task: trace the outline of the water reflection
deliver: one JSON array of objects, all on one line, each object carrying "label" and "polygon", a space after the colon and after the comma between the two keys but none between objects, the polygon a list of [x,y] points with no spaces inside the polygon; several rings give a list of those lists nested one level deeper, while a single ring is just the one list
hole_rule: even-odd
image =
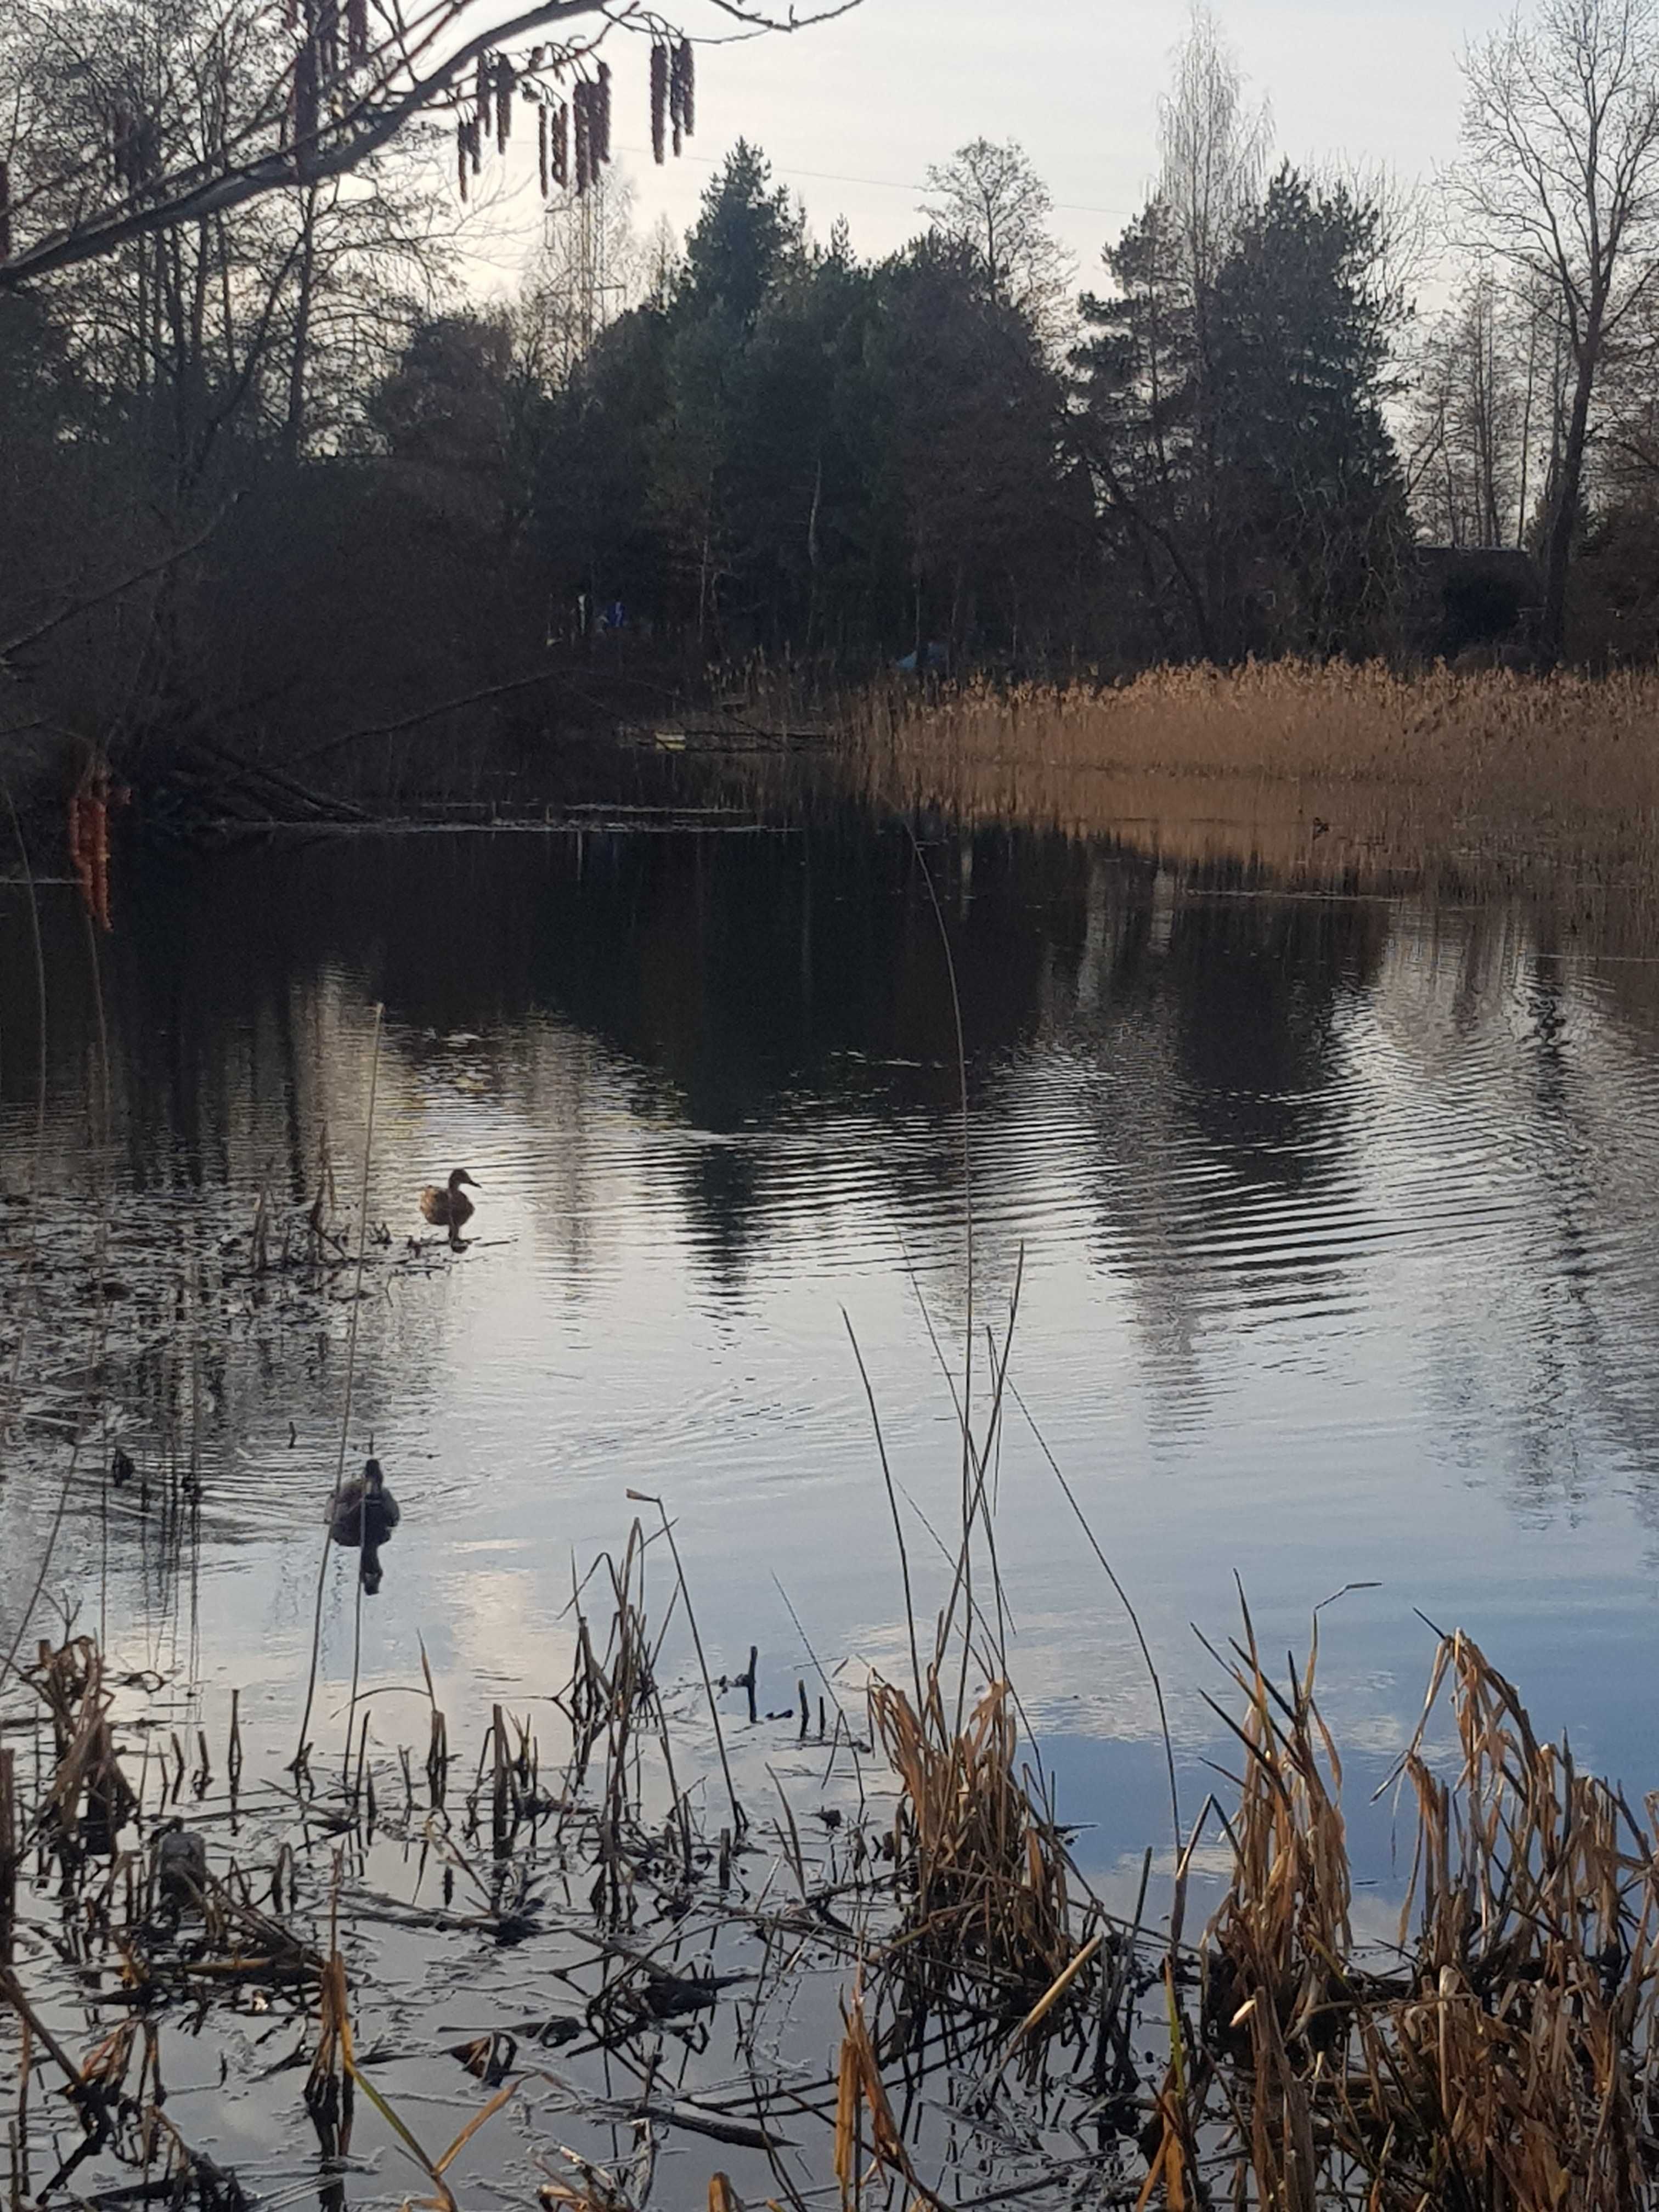
[{"label": "water reflection", "polygon": [[[398,1469],[398,1607],[376,1609],[365,1674],[405,1686],[430,1658],[465,1686],[550,1686],[573,1558],[619,1536],[629,1486],[672,1497],[720,1673],[762,1648],[761,1706],[787,1703],[802,1658],[792,1607],[820,1652],[890,1665],[902,1651],[899,1593],[843,1304],[869,1364],[894,1464],[919,1516],[948,1525],[956,1478],[951,1404],[920,1310],[953,1343],[968,1310],[955,1030],[934,908],[906,840],[844,818],[801,834],[391,837],[143,863],[100,964],[111,1100],[104,1151],[99,1014],[83,928],[66,900],[48,904],[47,1121],[36,1158],[34,992],[20,909],[0,907],[0,1165],[5,1188],[129,1301],[114,1358],[127,1449],[148,1483],[195,1455],[192,1562],[206,1666],[281,1708],[307,1649],[316,1547],[337,1450],[349,1286],[327,1274],[239,1289],[221,1340],[179,1349],[211,1271],[235,1279],[260,1195],[292,1222],[328,1187],[354,1204],[376,999],[385,1006],[369,1211],[393,1240],[361,1310],[351,1451]],[[1646,978],[1515,907],[1273,895],[1242,867],[1188,876],[1108,848],[996,831],[930,849],[960,984],[971,1110],[977,1314],[1000,1326],[1024,1253],[1015,1376],[1143,1609],[1189,1759],[1212,1745],[1208,1672],[1186,1622],[1219,1623],[1240,1571],[1265,1639],[1300,1638],[1314,1602],[1361,1580],[1326,1634],[1333,1715],[1381,1761],[1415,1716],[1428,1615],[1467,1623],[1586,1755],[1659,1780],[1640,1680],[1650,1628],[1659,1133]],[[1010,1427],[1002,1455],[1003,1543],[1023,1695],[1057,1742],[1142,1744],[1152,1716],[1133,1647],[1026,1432]],[[112,1559],[112,1610],[151,1626],[184,1584],[127,1486],[75,1515],[66,1562]],[[462,1251],[422,1248],[418,1194],[463,1159],[483,1187]],[[0,1598],[9,1617],[56,1491],[17,1485]],[[52,1315],[52,1359],[88,1372],[106,1304],[79,1291]],[[351,1665],[350,1579],[330,1589],[324,1672]],[[938,1557],[917,1520],[923,1604]],[[0,1359],[19,1357],[15,1301]],[[1098,1776],[1077,1785],[1104,1819]]]}]

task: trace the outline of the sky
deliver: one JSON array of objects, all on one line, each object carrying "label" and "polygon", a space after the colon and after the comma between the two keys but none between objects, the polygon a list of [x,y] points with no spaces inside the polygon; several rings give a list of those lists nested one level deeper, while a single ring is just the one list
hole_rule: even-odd
[{"label": "sky", "polygon": [[[976,136],[1020,142],[1054,198],[1054,228],[1075,257],[1080,283],[1098,278],[1101,246],[1142,204],[1156,167],[1157,106],[1188,15],[1181,0],[864,0],[848,14],[814,29],[698,48],[696,135],[682,159],[656,168],[650,159],[645,41],[612,38],[614,167],[634,177],[641,231],[663,213],[683,232],[720,161],[739,136],[758,144],[804,205],[817,236],[844,215],[859,252],[880,254],[915,234],[927,168]],[[1508,19],[1510,0],[1218,0],[1215,16],[1255,98],[1269,101],[1278,149],[1296,160],[1383,162],[1404,182],[1429,179],[1457,150],[1462,48]],[[518,171],[495,205],[500,235],[477,264],[479,289],[507,287],[535,221],[534,186]],[[689,0],[692,12],[675,16],[696,36],[722,37],[732,26],[707,0]]]}]

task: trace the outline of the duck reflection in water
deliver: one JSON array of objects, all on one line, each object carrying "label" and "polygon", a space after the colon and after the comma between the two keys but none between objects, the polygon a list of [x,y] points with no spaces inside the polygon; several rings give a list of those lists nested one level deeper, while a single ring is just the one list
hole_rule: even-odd
[{"label": "duck reflection in water", "polygon": [[376,1595],[381,1585],[380,1547],[389,1540],[400,1519],[400,1510],[386,1484],[379,1461],[371,1457],[361,1475],[347,1482],[331,1502],[330,1512],[332,1541],[347,1549],[361,1547],[360,1578],[366,1595]]}]

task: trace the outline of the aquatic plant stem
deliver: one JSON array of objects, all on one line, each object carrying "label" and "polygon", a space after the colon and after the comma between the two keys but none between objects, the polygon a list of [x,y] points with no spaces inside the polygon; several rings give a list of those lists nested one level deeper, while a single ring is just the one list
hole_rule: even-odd
[{"label": "aquatic plant stem", "polygon": [[1127,1613],[1140,1650],[1156,1700],[1170,1790],[1176,1863],[1179,1866],[1184,1849],[1173,1747],[1161,1681],[1135,1607],[1092,1530],[1069,1483],[1017,1387],[1009,1382],[1008,1388],[1073,1513],[1090,1547]]},{"label": "aquatic plant stem", "polygon": [[[969,1116],[964,1035],[957,979],[950,938],[938,893],[914,827],[907,823],[913,854],[926,888],[937,925],[945,962],[953,1017],[960,1099],[966,1279],[963,1393],[960,1411],[963,1434],[962,1495],[963,1575],[971,1611],[971,1534],[974,1500],[975,1455],[971,1443],[972,1375],[975,1325],[975,1249]],[[957,1707],[957,1727],[959,1732],[965,1708],[968,1652],[965,1637]],[[942,1625],[935,1656],[935,1668],[943,1663],[945,1629]]]},{"label": "aquatic plant stem", "polygon": [[734,1822],[734,1834],[742,1834],[749,1824],[738,1802],[729,1764],[713,1686],[681,1561],[664,1503],[660,1498],[629,1488],[625,1493],[629,1501],[655,1504],[675,1566],[680,1589],[684,1596],[688,1619],[708,1699],[716,1743]]},{"label": "aquatic plant stem", "polygon": [[[306,1765],[307,1732],[313,1704],[320,1645],[321,1619],[329,1555],[332,1545],[334,1512],[343,1486],[354,1394],[356,1361],[366,1244],[369,1180],[378,1079],[378,1064],[384,1007],[377,1002],[374,1009],[369,1089],[364,1137],[360,1212],[353,1298],[348,1329],[346,1375],[335,1481],[317,1580],[307,1688],[292,1770],[297,1772]],[[348,1755],[357,1691],[357,1652],[355,1647],[351,1704],[347,1729]],[[361,1578],[358,1620],[361,1624]]]},{"label": "aquatic plant stem", "polygon": [[917,1711],[921,1712],[923,1704],[922,1681],[916,1635],[915,1609],[908,1551],[873,1390],[851,1320],[843,1306],[841,1310],[868,1404],[898,1550],[904,1595],[907,1625]]}]

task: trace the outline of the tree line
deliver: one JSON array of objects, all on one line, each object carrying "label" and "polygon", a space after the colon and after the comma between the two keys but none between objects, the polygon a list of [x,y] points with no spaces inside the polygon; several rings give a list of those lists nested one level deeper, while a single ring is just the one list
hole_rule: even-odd
[{"label": "tree line", "polygon": [[[1156,186],[1079,290],[1040,177],[1018,146],[981,138],[929,173],[915,238],[896,253],[862,258],[841,225],[818,240],[757,148],[740,142],[714,175],[687,237],[635,235],[626,184],[607,168],[611,67],[578,56],[566,106],[548,93],[548,57],[488,53],[381,131],[373,99],[309,117],[339,159],[302,146],[307,40],[339,79],[370,65],[371,34],[350,8],[302,10],[283,48],[288,119],[273,125],[269,15],[193,0],[36,1],[0,29],[0,732],[68,735],[135,758],[179,731],[295,758],[472,696],[545,712],[538,672],[600,656],[612,675],[781,657],[850,674],[886,665],[1055,676],[1279,654],[1418,657],[1492,639],[1532,665],[1650,657],[1659,642],[1659,44],[1656,0],[1545,0],[1468,55],[1464,151],[1434,210],[1386,181],[1284,159],[1212,19],[1195,14],[1161,106]],[[479,308],[460,288],[470,187],[527,114],[550,204],[542,243],[512,301]],[[1502,559],[1536,589],[1454,622],[1425,584],[1424,543]],[[693,125],[690,49],[657,39],[647,78],[657,148]],[[276,150],[247,190],[202,195],[267,125]]]}]

